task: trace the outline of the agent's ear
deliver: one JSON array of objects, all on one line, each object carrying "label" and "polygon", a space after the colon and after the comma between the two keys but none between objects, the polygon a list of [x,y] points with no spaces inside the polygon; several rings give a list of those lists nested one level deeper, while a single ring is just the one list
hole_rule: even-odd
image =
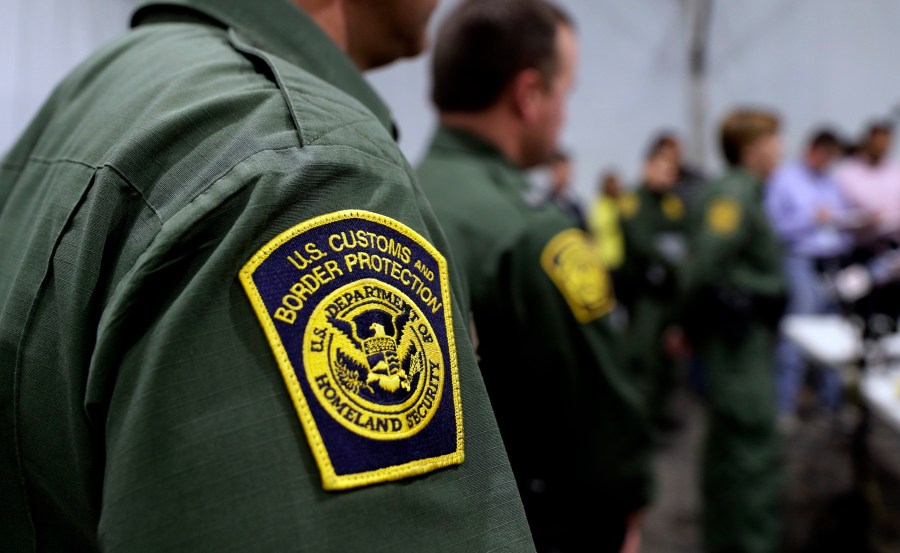
[{"label": "agent's ear", "polygon": [[526,122],[531,122],[537,118],[539,113],[539,107],[543,97],[546,93],[544,79],[538,70],[530,68],[520,71],[509,85],[509,93],[512,98],[512,105],[516,115]]}]

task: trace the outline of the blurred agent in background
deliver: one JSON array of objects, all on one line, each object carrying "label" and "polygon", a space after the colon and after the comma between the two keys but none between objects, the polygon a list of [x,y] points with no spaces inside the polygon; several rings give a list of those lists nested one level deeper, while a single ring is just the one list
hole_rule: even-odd
[{"label": "blurred agent in background", "polygon": [[706,553],[776,553],[782,549],[785,497],[783,457],[776,426],[775,384],[772,363],[775,337],[784,307],[785,289],[779,242],[768,221],[762,205],[763,185],[779,163],[782,149],[777,115],[760,109],[738,109],[727,114],[720,126],[721,147],[728,168],[723,175],[707,183],[689,223],[689,255],[683,275],[690,339],[703,359],[706,371],[708,431],[705,440],[701,480],[703,509],[702,523],[704,546]]},{"label": "blurred agent in background", "polygon": [[439,112],[440,125],[418,170],[422,186],[462,266],[479,345],[480,366],[494,406],[539,552],[633,551],[637,543],[639,521],[652,496],[650,437],[623,364],[620,337],[608,319],[616,303],[608,275],[590,236],[554,203],[528,203],[529,185],[525,171],[547,162],[556,150],[576,69],[577,41],[572,20],[555,5],[541,0],[471,0],[461,2],[442,24],[434,50],[432,98]]},{"label": "blurred agent in background", "polygon": [[658,153],[662,156],[670,158],[676,167],[675,183],[672,190],[677,194],[686,205],[692,205],[702,190],[706,177],[703,172],[686,161],[683,152],[682,141],[678,134],[673,131],[661,131],[651,143],[650,150]]},{"label": "blurred agent in background", "polygon": [[628,325],[627,341],[630,362],[629,367],[640,386],[641,395],[645,402],[645,413],[659,430],[670,430],[675,422],[674,414],[666,406],[678,379],[677,367],[671,353],[664,348],[664,335],[667,331],[675,332],[680,290],[677,279],[686,255],[685,218],[685,207],[681,199],[674,191],[677,182],[678,168],[674,157],[657,143],[653,143],[647,154],[642,179],[632,191],[624,194],[620,202],[621,219],[625,245],[624,278],[631,289],[627,299]]}]

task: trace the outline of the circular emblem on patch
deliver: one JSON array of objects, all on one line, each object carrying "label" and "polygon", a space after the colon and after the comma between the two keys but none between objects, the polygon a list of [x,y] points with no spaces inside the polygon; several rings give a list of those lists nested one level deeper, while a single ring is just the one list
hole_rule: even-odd
[{"label": "circular emblem on patch", "polygon": [[317,305],[305,334],[303,349],[309,384],[320,403],[331,416],[350,431],[374,439],[400,439],[416,433],[430,421],[441,399],[444,375],[441,350],[429,321],[415,303],[403,291],[374,279],[364,279],[338,288]]}]

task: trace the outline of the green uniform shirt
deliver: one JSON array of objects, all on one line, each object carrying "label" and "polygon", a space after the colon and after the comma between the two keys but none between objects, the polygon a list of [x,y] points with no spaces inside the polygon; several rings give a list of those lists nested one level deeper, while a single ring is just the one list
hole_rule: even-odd
[{"label": "green uniform shirt", "polygon": [[629,321],[627,339],[630,367],[647,403],[646,411],[651,414],[662,410],[667,394],[677,384],[673,360],[663,351],[662,337],[666,328],[676,322],[679,302],[678,273],[686,255],[685,208],[680,198],[672,192],[654,192],[642,184],[633,192],[621,197],[619,203],[625,247],[624,277],[621,282],[627,286]]},{"label": "green uniform shirt", "polygon": [[762,184],[744,170],[734,168],[718,179],[707,184],[690,224],[690,256],[684,270],[688,316],[694,318],[705,372],[708,425],[700,477],[702,496],[702,533],[704,550],[710,553],[753,552],[775,553],[782,550],[785,500],[783,451],[775,425],[776,411],[773,363],[774,325],[780,314],[777,304],[784,291],[779,245],[761,206]]},{"label": "green uniform shirt", "polygon": [[783,295],[785,286],[782,272],[780,246],[762,207],[763,184],[742,169],[732,169],[723,176],[706,184],[697,208],[692,213],[689,225],[690,245],[690,261],[686,264],[684,287],[692,293],[708,285],[725,286],[764,296]]},{"label": "green uniform shirt", "polygon": [[284,0],[181,0],[143,9],[135,14],[136,29],[93,55],[61,83],[0,167],[0,541],[5,551],[306,551],[311,552],[534,551],[522,506],[457,301],[458,285],[435,247],[446,250],[443,235],[392,136],[389,112],[350,61],[302,11]]},{"label": "green uniform shirt", "polygon": [[[441,127],[437,132],[425,158],[417,169],[421,183],[447,235],[453,252],[464,273],[477,334],[480,363],[533,527],[544,521],[531,518],[541,509],[547,509],[549,517],[568,520],[572,534],[580,534],[605,523],[603,513],[628,512],[646,504],[650,497],[647,430],[638,410],[638,400],[623,373],[618,339],[606,316],[614,305],[611,287],[595,247],[583,230],[573,228],[573,222],[553,203],[536,204],[527,200],[528,183],[524,174],[491,145],[465,132]],[[580,526],[587,518],[593,521],[588,528]]]},{"label": "green uniform shirt", "polygon": [[677,291],[676,274],[686,254],[685,229],[686,214],[684,205],[678,196],[671,192],[657,193],[642,185],[635,190],[619,199],[620,217],[625,246],[625,271],[635,280],[632,284],[640,294],[650,294],[662,299],[672,298]]}]

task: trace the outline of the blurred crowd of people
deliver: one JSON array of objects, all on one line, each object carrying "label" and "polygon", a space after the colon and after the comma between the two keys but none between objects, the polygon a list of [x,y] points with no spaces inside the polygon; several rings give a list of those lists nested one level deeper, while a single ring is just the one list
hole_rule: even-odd
[{"label": "blurred crowd of people", "polygon": [[718,138],[726,168],[721,175],[708,175],[684,160],[679,133],[665,130],[650,139],[638,181],[626,184],[615,170],[601,172],[585,219],[612,278],[625,328],[628,373],[641,396],[657,442],[665,443],[682,424],[670,404],[675,390],[685,385],[705,401],[710,420],[703,456],[702,482],[704,539],[710,551],[775,551],[782,531],[785,485],[783,439],[790,439],[798,426],[800,394],[807,388],[813,396],[815,413],[826,418],[837,432],[853,432],[854,411],[845,399],[846,376],[836,367],[819,366],[781,329],[784,318],[793,315],[842,315],[853,320],[863,335],[882,335],[896,331],[900,307],[900,163],[891,156],[895,128],[890,120],[872,120],[854,140],[825,125],[810,129],[796,156],[784,156],[780,116],[773,110],[749,108],[732,110],[721,122]]}]

